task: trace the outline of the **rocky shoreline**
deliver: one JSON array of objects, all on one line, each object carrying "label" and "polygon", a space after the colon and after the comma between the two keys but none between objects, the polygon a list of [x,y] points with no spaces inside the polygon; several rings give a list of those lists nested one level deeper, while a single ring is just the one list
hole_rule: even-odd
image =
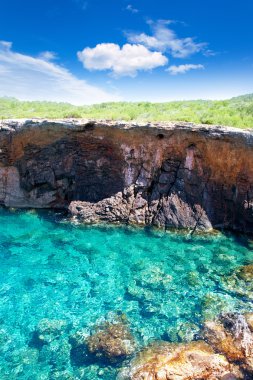
[{"label": "rocky shoreline", "polygon": [[68,209],[72,219],[87,223],[109,222],[156,226],[160,228],[187,228],[193,232],[197,230],[229,229],[246,233],[253,233],[253,131],[218,126],[196,125],[189,123],[166,123],[144,124],[104,121],[78,120],[4,120],[0,122],[0,203],[6,207],[29,208],[63,208]]}]

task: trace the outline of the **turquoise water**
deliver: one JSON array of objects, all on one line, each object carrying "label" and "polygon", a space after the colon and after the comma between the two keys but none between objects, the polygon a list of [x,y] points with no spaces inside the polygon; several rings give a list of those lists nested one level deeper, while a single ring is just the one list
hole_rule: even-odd
[{"label": "turquoise water", "polygon": [[[119,366],[100,362],[88,357],[81,363],[72,356],[69,337],[77,331],[82,330],[88,336],[96,324],[106,320],[113,320],[123,314],[127,319],[138,346],[141,347],[156,339],[164,339],[170,341],[185,341],[197,338],[203,318],[210,318],[221,311],[243,311],[252,310],[252,300],[248,297],[238,296],[224,285],[224,279],[232,273],[235,268],[253,262],[252,244],[246,237],[218,234],[191,237],[184,233],[164,232],[126,227],[84,226],[77,226],[65,221],[61,216],[51,213],[23,212],[0,210],[0,253],[1,257],[0,276],[0,379],[27,379],[31,380],[58,379],[102,379],[114,380]],[[59,325],[61,331],[56,338],[41,347],[34,338],[34,334],[40,321],[46,318]]]}]

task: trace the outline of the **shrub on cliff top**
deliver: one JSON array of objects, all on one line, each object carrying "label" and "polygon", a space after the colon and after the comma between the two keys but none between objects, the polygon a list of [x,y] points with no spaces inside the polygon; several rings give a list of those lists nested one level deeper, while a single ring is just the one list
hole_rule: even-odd
[{"label": "shrub on cliff top", "polygon": [[244,97],[233,98],[229,100],[215,101],[205,101],[201,100],[193,101],[182,101],[161,103],[138,102],[134,103],[129,102],[107,103],[97,104],[89,106],[76,106],[66,103],[60,103],[35,101],[31,102],[27,101],[21,101],[11,98],[0,98],[0,118],[4,119],[9,118],[32,118],[36,117],[47,118],[82,118],[101,119],[124,120],[129,121],[133,120],[140,121],[185,121],[199,123],[227,125],[242,128],[253,128],[253,96],[248,95]]}]

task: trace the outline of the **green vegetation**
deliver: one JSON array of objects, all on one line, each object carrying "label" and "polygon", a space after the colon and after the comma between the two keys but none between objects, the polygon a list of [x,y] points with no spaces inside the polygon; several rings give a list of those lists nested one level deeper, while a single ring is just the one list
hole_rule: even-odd
[{"label": "green vegetation", "polygon": [[141,102],[133,103],[127,102],[107,103],[97,104],[89,106],[76,106],[65,103],[44,102],[35,101],[31,102],[25,101],[21,101],[11,98],[0,98],[0,118],[4,119],[9,118],[85,118],[100,119],[150,121],[185,121],[199,123],[228,125],[243,128],[253,128],[253,94],[252,94],[221,101],[205,101],[201,100],[191,101],[179,101],[163,103],[157,103]]}]

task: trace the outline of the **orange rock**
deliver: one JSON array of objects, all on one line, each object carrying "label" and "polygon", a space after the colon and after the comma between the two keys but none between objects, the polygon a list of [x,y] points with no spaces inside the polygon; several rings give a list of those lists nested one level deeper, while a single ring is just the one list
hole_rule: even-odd
[{"label": "orange rock", "polygon": [[204,335],[206,339],[216,351],[220,352],[226,355],[229,361],[243,360],[245,356],[241,346],[239,342],[235,341],[235,340],[229,332],[228,333],[221,323],[213,321],[207,321],[204,325]]},{"label": "orange rock", "polygon": [[132,361],[130,369],[123,371],[120,375],[119,379],[144,380],[223,380],[227,379],[234,380],[243,379],[243,375],[237,367],[229,363],[223,355],[216,354],[208,344],[202,341],[198,341],[185,344],[173,344],[162,342],[150,346],[140,353],[136,359]]},{"label": "orange rock", "polygon": [[244,371],[251,374],[253,379],[253,335],[250,327],[248,321],[252,323],[252,313],[247,316],[235,313],[229,313],[227,314],[221,315],[218,321],[209,321],[204,323],[204,335],[209,344],[213,347],[215,351],[219,352],[225,355],[230,362],[239,362]]}]

